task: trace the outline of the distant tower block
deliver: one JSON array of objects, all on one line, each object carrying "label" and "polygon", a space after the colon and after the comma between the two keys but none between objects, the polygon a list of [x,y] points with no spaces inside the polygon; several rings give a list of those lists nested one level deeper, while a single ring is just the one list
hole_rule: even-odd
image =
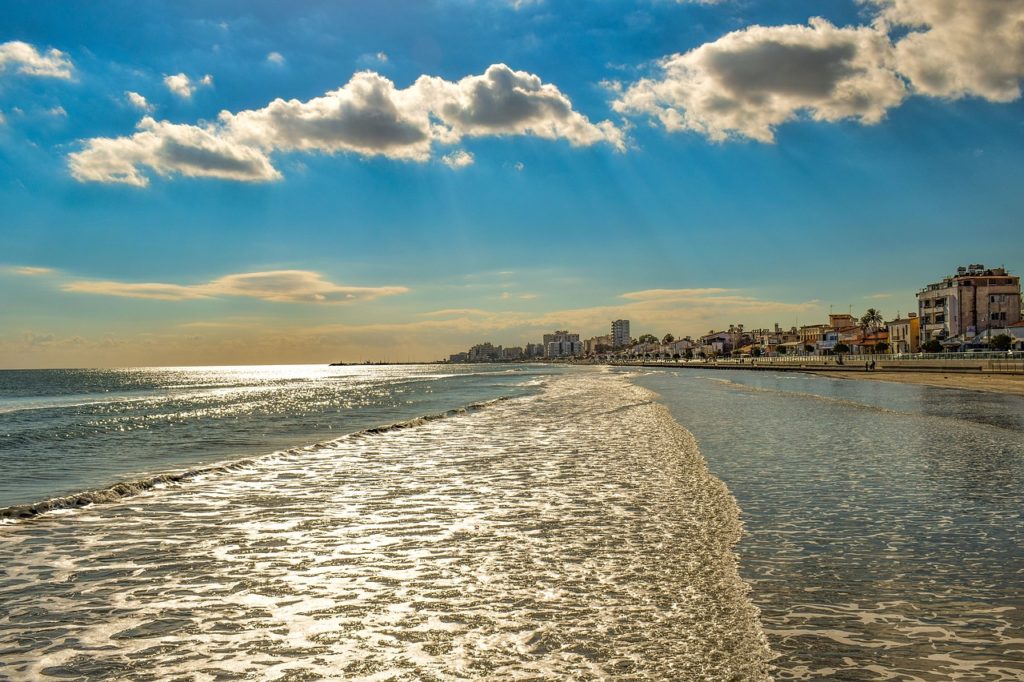
[{"label": "distant tower block", "polygon": [[629,345],[631,341],[630,330],[630,320],[616,320],[611,323],[611,329],[612,343],[614,347],[621,347]]}]

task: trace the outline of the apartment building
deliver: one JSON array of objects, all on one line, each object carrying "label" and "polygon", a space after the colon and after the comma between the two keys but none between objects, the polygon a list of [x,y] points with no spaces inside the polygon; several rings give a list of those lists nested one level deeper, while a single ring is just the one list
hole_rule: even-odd
[{"label": "apartment building", "polygon": [[631,343],[630,328],[630,320],[616,320],[611,323],[611,333],[612,345],[618,348],[627,346]]},{"label": "apartment building", "polygon": [[979,263],[957,268],[956,274],[925,287],[917,295],[922,340],[934,338],[972,337],[992,327],[1006,327],[1021,321],[1021,293],[1019,277],[1011,275],[1003,268],[987,268]]}]

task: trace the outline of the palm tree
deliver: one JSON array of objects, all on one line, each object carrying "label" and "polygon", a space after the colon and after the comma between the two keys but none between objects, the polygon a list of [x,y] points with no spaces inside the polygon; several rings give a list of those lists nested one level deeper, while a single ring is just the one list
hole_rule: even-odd
[{"label": "palm tree", "polygon": [[861,318],[860,323],[861,328],[866,332],[870,329],[874,330],[881,326],[883,319],[881,312],[878,310],[870,307]]}]

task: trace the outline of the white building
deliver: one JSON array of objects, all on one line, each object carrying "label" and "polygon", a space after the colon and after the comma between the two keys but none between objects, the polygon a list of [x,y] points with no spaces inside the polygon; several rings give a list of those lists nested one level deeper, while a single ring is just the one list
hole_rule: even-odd
[{"label": "white building", "polygon": [[545,357],[550,359],[576,356],[582,354],[582,345],[579,338],[579,334],[573,334],[566,331],[557,331],[552,334],[545,334],[543,338],[545,353]]},{"label": "white building", "polygon": [[684,357],[687,351],[693,351],[696,345],[691,339],[685,338],[676,340],[664,345],[662,348],[662,352],[671,356],[679,355]]},{"label": "white building", "polygon": [[616,320],[611,323],[611,329],[612,345],[615,347],[622,347],[627,346],[631,343],[630,328],[630,320]]}]

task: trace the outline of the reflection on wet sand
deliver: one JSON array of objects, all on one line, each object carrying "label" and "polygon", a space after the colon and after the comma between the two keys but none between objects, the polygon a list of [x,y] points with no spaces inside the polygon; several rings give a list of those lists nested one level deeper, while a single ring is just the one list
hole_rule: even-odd
[{"label": "reflection on wet sand", "polygon": [[660,371],[641,377],[640,383],[659,392],[678,419],[694,432],[712,471],[728,484],[741,506],[745,535],[738,548],[742,577],[750,583],[771,647],[780,654],[774,662],[777,679],[1018,680],[1024,678],[1024,529],[1024,398],[952,391],[932,387],[828,380],[817,376],[764,374],[723,380],[719,374],[681,376]]}]

